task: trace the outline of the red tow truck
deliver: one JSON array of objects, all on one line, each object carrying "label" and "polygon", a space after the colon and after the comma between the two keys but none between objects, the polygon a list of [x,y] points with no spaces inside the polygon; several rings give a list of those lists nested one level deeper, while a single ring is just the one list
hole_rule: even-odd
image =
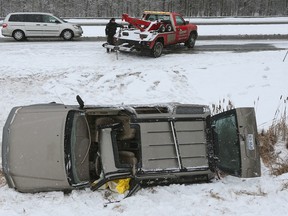
[{"label": "red tow truck", "polygon": [[193,48],[195,44],[196,40],[198,36],[197,29],[197,25],[189,23],[189,21],[185,21],[181,15],[177,13],[173,12],[145,11],[141,19],[131,17],[127,14],[122,14],[122,20],[128,23],[128,28],[121,29],[114,35],[115,41],[115,45],[106,44],[108,43],[103,44],[103,47],[116,50],[123,51],[131,51],[135,50],[143,52],[149,52],[152,56],[156,58],[161,56],[164,47],[175,44],[180,43],[184,43],[189,48]]}]

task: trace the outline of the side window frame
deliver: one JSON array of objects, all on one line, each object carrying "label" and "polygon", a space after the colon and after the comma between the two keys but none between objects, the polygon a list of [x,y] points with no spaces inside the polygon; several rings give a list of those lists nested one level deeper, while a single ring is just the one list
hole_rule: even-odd
[{"label": "side window frame", "polygon": [[[182,25],[185,25],[185,22],[181,16],[178,15],[174,18],[176,18],[176,25],[178,26]],[[180,23],[180,21],[181,21],[181,22]]]}]

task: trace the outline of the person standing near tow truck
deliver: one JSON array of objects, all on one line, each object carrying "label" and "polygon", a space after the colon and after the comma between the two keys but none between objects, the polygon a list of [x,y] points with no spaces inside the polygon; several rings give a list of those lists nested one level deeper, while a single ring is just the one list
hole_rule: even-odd
[{"label": "person standing near tow truck", "polygon": [[[105,31],[105,33],[107,37],[107,41],[109,45],[115,45],[114,40],[114,36],[116,33],[117,27],[124,28],[124,26],[115,22],[115,18],[111,18],[109,22],[106,26]],[[108,54],[110,51],[110,50],[108,47],[107,50]]]}]

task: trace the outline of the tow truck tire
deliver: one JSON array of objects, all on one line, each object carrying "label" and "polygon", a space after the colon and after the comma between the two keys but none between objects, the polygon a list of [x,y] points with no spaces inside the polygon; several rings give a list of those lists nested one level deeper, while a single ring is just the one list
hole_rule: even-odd
[{"label": "tow truck tire", "polygon": [[185,46],[187,46],[189,48],[193,48],[194,47],[196,42],[197,36],[195,33],[191,33],[187,41],[185,42]]},{"label": "tow truck tire", "polygon": [[151,48],[151,53],[152,57],[157,58],[161,56],[163,49],[163,43],[159,41],[157,41],[154,45],[152,49]]}]

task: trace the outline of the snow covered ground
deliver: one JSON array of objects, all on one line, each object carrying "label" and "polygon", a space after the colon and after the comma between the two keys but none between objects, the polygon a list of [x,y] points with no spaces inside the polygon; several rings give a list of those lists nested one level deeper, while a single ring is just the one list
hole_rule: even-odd
[{"label": "snow covered ground", "polygon": [[[203,52],[185,53],[185,47],[180,54],[171,52],[156,59],[139,55],[135,53],[127,54],[120,53],[117,61],[115,53],[107,54],[99,42],[71,42],[56,41],[52,42],[17,42],[1,43],[0,62],[0,88],[1,96],[0,128],[2,128],[10,110],[13,106],[54,101],[67,104],[77,104],[75,97],[78,93],[87,104],[116,104],[174,102],[205,104],[209,105],[218,104],[219,100],[225,105],[230,99],[235,107],[254,106],[256,110],[258,126],[259,130],[270,125],[277,109],[283,110],[287,104],[281,103],[280,96],[287,97],[288,59],[283,62],[287,50],[240,53],[234,52]],[[102,191],[92,192],[88,189],[73,192],[67,195],[60,192],[29,194],[21,194],[0,183],[0,215],[42,215],[88,215],[164,215],[265,215],[287,215],[288,189],[288,173],[277,177],[270,176],[268,170],[262,165],[262,178],[244,179],[228,176],[224,177],[211,183],[187,185],[174,185],[162,187],[155,187],[141,190],[135,196],[123,200],[123,195],[114,194],[106,190]],[[275,46],[288,49],[287,41],[255,41],[252,43],[271,43]],[[198,41],[196,45],[217,44],[222,42]],[[247,43],[247,41],[225,41],[225,43]],[[106,205],[110,201],[122,201]]]}]

